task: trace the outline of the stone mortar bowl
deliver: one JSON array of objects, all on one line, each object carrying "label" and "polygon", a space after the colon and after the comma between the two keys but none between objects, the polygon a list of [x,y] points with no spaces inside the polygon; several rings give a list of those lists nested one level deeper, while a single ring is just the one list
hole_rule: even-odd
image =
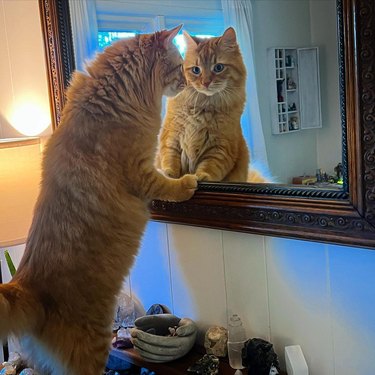
[{"label": "stone mortar bowl", "polygon": [[171,314],[159,314],[155,315],[146,315],[135,320],[135,327],[131,331],[131,340],[136,350],[145,361],[159,363],[172,361],[184,356],[191,350],[195,342],[197,333],[197,326],[190,318],[179,318]]}]

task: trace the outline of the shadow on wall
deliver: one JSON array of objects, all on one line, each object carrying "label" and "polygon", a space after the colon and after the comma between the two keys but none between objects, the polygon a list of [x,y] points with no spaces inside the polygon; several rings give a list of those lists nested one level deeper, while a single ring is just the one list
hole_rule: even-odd
[{"label": "shadow on wall", "polygon": [[203,335],[210,326],[217,325],[227,326],[227,308],[223,253],[222,235],[221,231],[177,225],[168,225],[169,246],[174,307],[176,315],[183,317],[188,317],[196,321],[200,331],[198,337],[198,342],[203,342]]},{"label": "shadow on wall", "polygon": [[170,266],[168,249],[166,224],[158,223],[150,221],[147,225],[143,239],[137,256],[134,264],[130,272],[130,282],[132,295],[136,295],[142,303],[146,311],[152,304],[161,304],[165,305],[173,312],[173,301],[171,287],[171,283]]}]

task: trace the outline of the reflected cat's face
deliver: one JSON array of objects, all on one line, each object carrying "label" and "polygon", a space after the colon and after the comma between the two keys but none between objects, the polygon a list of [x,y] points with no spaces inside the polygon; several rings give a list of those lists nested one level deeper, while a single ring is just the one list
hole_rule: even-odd
[{"label": "reflected cat's face", "polygon": [[184,33],[187,44],[187,50],[184,65],[184,71],[188,82],[195,90],[208,96],[212,96],[218,93],[224,93],[239,87],[239,81],[244,79],[246,72],[236,39],[236,35],[233,28],[228,28],[221,37],[217,37],[208,39],[204,39],[193,37],[186,33]]}]

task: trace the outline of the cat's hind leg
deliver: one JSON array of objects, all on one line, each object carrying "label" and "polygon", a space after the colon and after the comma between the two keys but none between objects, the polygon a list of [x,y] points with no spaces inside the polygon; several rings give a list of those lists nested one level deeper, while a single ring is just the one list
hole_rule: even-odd
[{"label": "cat's hind leg", "polygon": [[24,340],[23,345],[27,350],[29,354],[29,358],[33,361],[37,370],[43,375],[102,375],[104,371],[109,352],[111,339],[111,331],[107,327],[94,325],[87,322],[69,324],[65,321],[61,320],[55,316],[50,319],[46,324],[42,332],[34,337],[30,338]]},{"label": "cat's hind leg", "polygon": [[[104,372],[106,363],[109,355],[108,346],[107,345],[105,349],[98,347],[90,352],[82,356],[82,352],[79,359],[78,357],[77,360],[73,360],[69,365],[68,371],[63,375],[102,375]],[[95,347],[95,345],[92,346]]]},{"label": "cat's hind leg", "polygon": [[239,142],[239,146],[237,159],[234,164],[233,168],[231,170],[223,180],[230,182],[247,182],[248,177],[249,161],[250,161],[248,148],[245,141],[242,136]]},{"label": "cat's hind leg", "polygon": [[[77,332],[71,335],[72,339],[71,342],[64,343],[66,350],[66,354],[68,354],[63,360],[65,366],[67,370],[64,375],[102,375],[104,372],[106,363],[108,358],[111,339],[111,335],[100,332],[96,332],[92,330],[78,329]],[[55,375],[54,371],[51,375]],[[57,372],[56,375],[60,375]]]},{"label": "cat's hind leg", "polygon": [[223,181],[232,182],[248,182],[248,164],[240,160],[238,160],[231,171],[228,174],[223,180]]}]

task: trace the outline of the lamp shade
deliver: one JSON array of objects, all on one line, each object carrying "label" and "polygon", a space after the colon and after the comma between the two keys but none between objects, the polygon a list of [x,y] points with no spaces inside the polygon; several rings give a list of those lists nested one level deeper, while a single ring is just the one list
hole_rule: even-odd
[{"label": "lamp shade", "polygon": [[0,247],[16,245],[25,242],[31,223],[35,203],[38,195],[41,176],[41,146],[39,138],[27,138],[23,139],[12,139],[0,140]]}]

